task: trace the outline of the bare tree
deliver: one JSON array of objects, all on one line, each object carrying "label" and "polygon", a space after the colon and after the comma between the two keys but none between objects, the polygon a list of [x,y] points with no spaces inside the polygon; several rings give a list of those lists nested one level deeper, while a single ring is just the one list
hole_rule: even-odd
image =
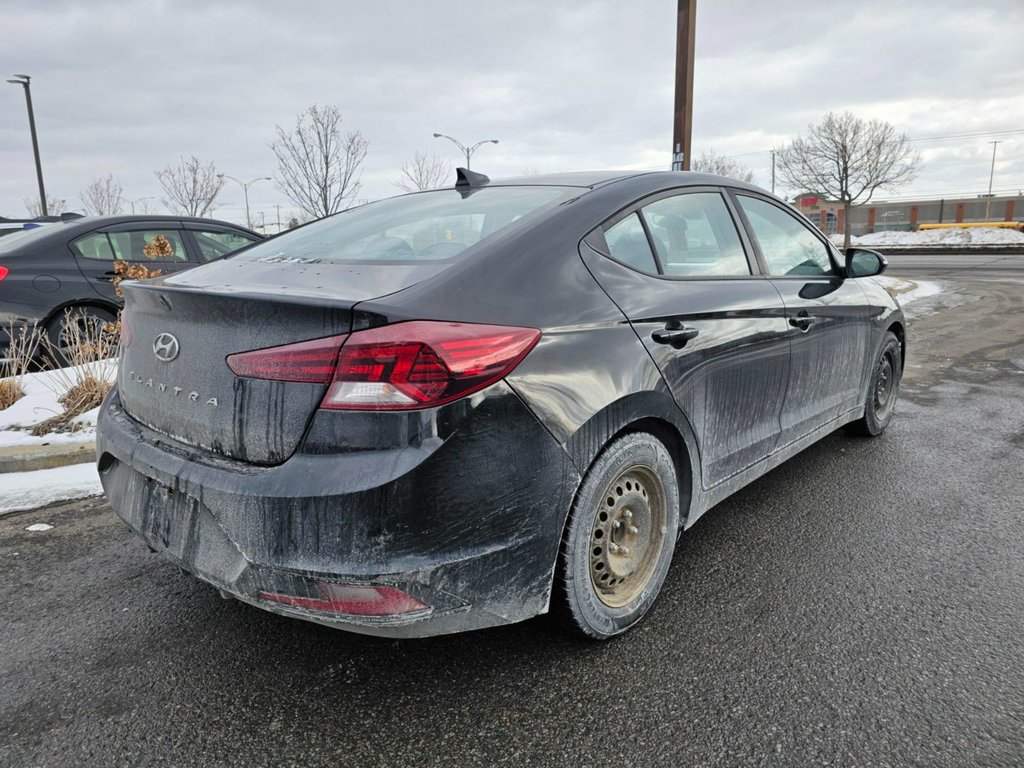
[{"label": "bare tree", "polygon": [[797,138],[790,144],[777,150],[778,171],[786,184],[801,191],[816,192],[828,198],[842,202],[844,211],[844,249],[849,248],[851,235],[850,210],[853,204],[866,204],[879,188],[892,189],[906,184],[914,179],[921,164],[920,155],[909,146],[909,139],[905,133],[897,133],[895,126],[883,121],[861,119],[848,112],[838,114],[829,112],[820,123],[809,126],[807,136]]},{"label": "bare tree", "polygon": [[205,216],[216,208],[215,200],[225,184],[222,174],[218,173],[213,162],[203,163],[193,155],[186,159],[182,157],[177,165],[168,165],[162,170],[154,172],[166,196],[161,200],[166,207],[175,214],[201,217]]},{"label": "bare tree", "polygon": [[122,186],[111,173],[106,176],[94,177],[86,188],[79,194],[85,213],[91,215],[115,215],[121,213],[124,202]]},{"label": "bare tree", "polygon": [[716,153],[712,148],[701,153],[691,164],[691,171],[718,175],[749,183],[753,183],[755,176],[753,172],[735,160],[723,155]]},{"label": "bare tree", "polygon": [[393,185],[408,192],[433,189],[444,186],[451,171],[449,162],[439,156],[422,152],[416,152],[413,159],[402,166],[400,179]]},{"label": "bare tree", "polygon": [[361,168],[366,156],[369,143],[357,130],[341,135],[342,116],[336,107],[313,105],[297,117],[295,128],[290,132],[279,126],[275,126],[276,136],[270,145],[278,161],[277,187],[307,214],[315,218],[326,216],[351,206],[360,188]]},{"label": "bare tree", "polygon": [[[47,196],[47,203],[48,215],[53,216],[58,216],[66,210],[66,199],[62,198]],[[35,218],[42,215],[40,200],[39,198],[29,198],[27,197],[22,199],[31,218]]]}]

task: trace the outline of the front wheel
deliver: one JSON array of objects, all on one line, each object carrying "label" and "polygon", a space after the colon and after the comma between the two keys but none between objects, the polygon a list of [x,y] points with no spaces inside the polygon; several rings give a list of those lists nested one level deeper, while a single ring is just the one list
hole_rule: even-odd
[{"label": "front wheel", "polygon": [[660,591],[672,559],[679,523],[679,489],[675,466],[666,447],[651,434],[639,432],[625,435],[611,443],[591,466],[574,503],[564,535],[556,579],[553,612],[579,634],[601,641],[626,631],[647,613]]},{"label": "front wheel", "polygon": [[848,425],[851,432],[866,436],[878,436],[883,432],[891,421],[894,413],[902,372],[902,358],[899,341],[892,332],[887,332],[881,349],[874,366],[866,395],[864,417]]}]

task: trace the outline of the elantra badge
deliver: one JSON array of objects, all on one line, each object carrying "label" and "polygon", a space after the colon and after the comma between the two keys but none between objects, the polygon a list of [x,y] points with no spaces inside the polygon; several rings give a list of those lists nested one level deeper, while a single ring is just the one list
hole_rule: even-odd
[{"label": "elantra badge", "polygon": [[153,351],[158,360],[165,362],[171,362],[179,355],[179,343],[176,337],[169,333],[164,332],[157,337],[153,344]]}]

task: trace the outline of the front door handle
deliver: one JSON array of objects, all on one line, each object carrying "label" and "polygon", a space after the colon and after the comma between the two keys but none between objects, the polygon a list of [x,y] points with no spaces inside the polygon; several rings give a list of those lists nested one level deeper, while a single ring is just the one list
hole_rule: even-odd
[{"label": "front door handle", "polygon": [[814,324],[818,322],[818,318],[810,315],[805,311],[801,311],[798,315],[789,319],[790,325],[801,330],[803,332],[807,332]]},{"label": "front door handle", "polygon": [[674,348],[679,349],[683,347],[691,340],[699,335],[699,329],[685,326],[679,323],[675,323],[669,322],[664,329],[655,330],[652,334],[652,338],[656,343],[663,344],[669,344]]}]

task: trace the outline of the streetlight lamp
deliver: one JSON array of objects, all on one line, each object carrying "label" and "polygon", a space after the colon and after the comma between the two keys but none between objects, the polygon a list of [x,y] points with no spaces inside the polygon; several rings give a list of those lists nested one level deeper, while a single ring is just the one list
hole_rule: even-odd
[{"label": "streetlight lamp", "polygon": [[136,203],[139,203],[145,200],[154,199],[158,199],[154,196],[144,196],[130,200],[130,205],[133,216],[136,212],[135,207]]},{"label": "streetlight lamp", "polygon": [[40,210],[43,217],[48,215],[47,202],[45,192],[33,109],[30,91],[30,76],[25,74],[16,74],[6,82],[23,86],[26,99],[30,128],[34,154],[40,198],[41,206]]},{"label": "streetlight lamp", "polygon": [[248,187],[261,180],[271,180],[271,177],[258,177],[253,179],[248,182],[243,182],[227,174],[217,174],[223,178],[228,179],[237,183],[243,188],[245,200],[246,220],[246,224],[247,228],[252,229],[250,217],[250,213],[248,195]]},{"label": "streetlight lamp", "polygon": [[471,146],[467,147],[453,137],[439,133],[433,133],[434,138],[444,138],[455,144],[464,154],[466,158],[466,169],[470,170],[471,155],[482,145],[488,143],[498,144],[500,142],[496,139],[482,140]]}]

